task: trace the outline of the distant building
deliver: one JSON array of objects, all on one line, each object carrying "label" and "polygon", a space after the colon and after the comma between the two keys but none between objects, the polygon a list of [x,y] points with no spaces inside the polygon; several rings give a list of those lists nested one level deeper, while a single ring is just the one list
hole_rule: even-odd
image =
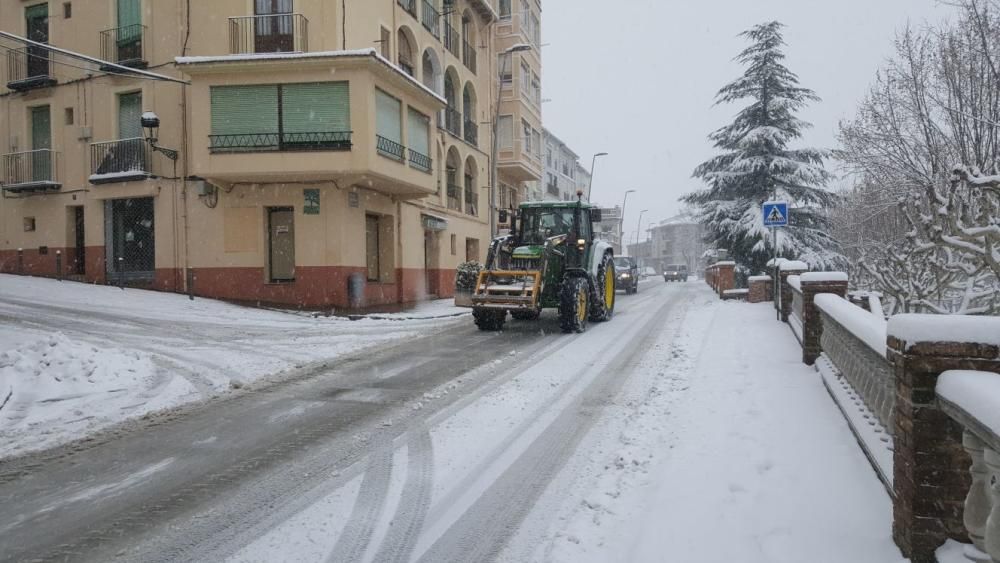
[{"label": "distant building", "polygon": [[542,200],[554,200],[569,201],[574,200],[581,181],[579,171],[581,167],[578,161],[580,157],[549,130],[543,128],[543,137],[542,144],[544,149],[543,168],[543,178],[540,184],[533,190],[529,188],[529,193],[534,192],[531,199]]},{"label": "distant building", "polygon": [[651,245],[649,259],[658,263],[661,268],[669,264],[686,264],[692,273],[700,268],[702,257],[707,247],[704,241],[704,227],[687,214],[681,214],[665,220],[649,228]]},{"label": "distant building", "polygon": [[614,248],[615,254],[621,254],[621,249],[620,230],[622,215],[622,210],[620,206],[616,206],[612,208],[601,208],[602,221],[595,226],[595,233],[598,238],[611,244]]}]

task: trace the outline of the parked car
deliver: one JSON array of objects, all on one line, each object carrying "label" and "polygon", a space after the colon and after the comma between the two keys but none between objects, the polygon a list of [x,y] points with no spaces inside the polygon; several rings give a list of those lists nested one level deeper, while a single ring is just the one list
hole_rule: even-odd
[{"label": "parked car", "polygon": [[665,282],[676,281],[680,281],[687,282],[688,272],[687,265],[683,264],[673,264],[666,267],[663,274]]},{"label": "parked car", "polygon": [[640,273],[638,265],[634,258],[625,256],[616,256],[614,259],[616,274],[616,290],[623,290],[628,294],[634,294],[638,292]]}]

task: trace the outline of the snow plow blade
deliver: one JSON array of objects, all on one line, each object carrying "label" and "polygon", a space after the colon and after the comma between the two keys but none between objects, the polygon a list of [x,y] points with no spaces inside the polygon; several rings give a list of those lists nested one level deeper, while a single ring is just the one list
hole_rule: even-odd
[{"label": "snow plow blade", "polygon": [[538,301],[540,296],[542,275],[540,271],[487,271],[479,272],[475,289],[471,298],[473,307],[511,310],[522,309],[534,310],[538,308]]}]

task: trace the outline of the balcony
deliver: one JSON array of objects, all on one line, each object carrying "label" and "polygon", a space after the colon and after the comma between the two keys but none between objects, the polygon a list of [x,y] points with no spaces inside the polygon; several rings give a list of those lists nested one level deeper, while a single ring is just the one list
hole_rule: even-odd
[{"label": "balcony", "polygon": [[462,114],[458,110],[452,107],[447,107],[445,110],[445,129],[450,133],[457,137],[461,137]]},{"label": "balcony", "polygon": [[457,58],[461,58],[461,39],[459,34],[446,19],[443,26],[444,28],[444,35],[443,39],[446,49],[452,53]]},{"label": "balcony", "polygon": [[441,35],[440,28],[440,14],[431,2],[427,0],[423,0],[421,19],[423,26],[437,38],[440,39]]},{"label": "balcony", "polygon": [[229,17],[229,38],[231,54],[248,54],[298,52],[308,52],[308,21],[302,14],[279,14],[273,15]]},{"label": "balcony", "polygon": [[93,184],[101,184],[145,179],[152,176],[151,164],[152,160],[152,153],[150,145],[142,138],[125,139],[91,144],[91,169],[92,173],[88,181]]},{"label": "balcony", "polygon": [[474,74],[478,71],[476,69],[477,65],[477,54],[474,46],[463,40],[463,57],[462,57],[464,65]]},{"label": "balcony", "polygon": [[58,190],[61,186],[57,176],[57,169],[59,154],[49,149],[36,150],[2,155],[0,162],[0,182],[3,186],[3,190],[13,192],[25,192]]},{"label": "balcony", "polygon": [[540,158],[533,152],[534,147],[528,145],[522,140],[518,140],[511,146],[499,148],[497,156],[497,168],[508,177],[509,181],[537,181],[542,179],[542,166]]},{"label": "balcony", "polygon": [[406,150],[404,146],[398,143],[380,135],[376,135],[376,149],[378,153],[383,156],[400,162],[404,162],[404,155]]},{"label": "balcony", "polygon": [[474,146],[478,146],[478,125],[473,120],[466,118],[464,122],[464,140]]},{"label": "balcony", "polygon": [[22,91],[53,86],[56,82],[53,67],[53,56],[49,50],[43,47],[37,47],[31,46],[8,51],[8,74],[7,87],[12,90]]},{"label": "balcony", "polygon": [[417,10],[416,6],[417,4],[417,0],[397,0],[397,2],[405,11],[409,13],[415,18],[417,17]]},{"label": "balcony", "polygon": [[431,173],[433,160],[428,156],[413,150],[414,149],[409,149],[409,163],[412,168],[428,173]]},{"label": "balcony", "polygon": [[209,149],[213,153],[242,152],[303,151],[348,151],[352,149],[352,131],[330,132],[296,132],[231,134],[227,135],[209,135],[210,141]]},{"label": "balcony", "polygon": [[448,208],[457,211],[461,211],[461,189],[458,185],[448,184],[447,189]]},{"label": "balcony", "polygon": [[[148,66],[148,59],[145,51],[146,41],[146,26],[139,24],[110,29],[100,32],[101,40],[101,58],[106,61],[114,62],[119,65],[135,68],[144,68]],[[101,66],[102,70],[111,70],[110,66]]]},{"label": "balcony", "polygon": [[478,216],[478,194],[471,190],[466,188],[465,193],[465,213],[474,216]]}]

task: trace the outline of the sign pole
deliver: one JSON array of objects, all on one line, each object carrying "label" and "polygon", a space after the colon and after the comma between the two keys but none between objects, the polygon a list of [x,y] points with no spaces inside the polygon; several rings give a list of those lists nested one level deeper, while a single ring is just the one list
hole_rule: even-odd
[{"label": "sign pole", "polygon": [[[774,303],[779,303],[781,293],[780,292],[780,269],[777,261],[778,257],[777,227],[772,227],[772,240],[774,248],[772,265],[775,269],[774,298]],[[776,309],[777,320],[781,320],[781,311],[779,305]]]}]

